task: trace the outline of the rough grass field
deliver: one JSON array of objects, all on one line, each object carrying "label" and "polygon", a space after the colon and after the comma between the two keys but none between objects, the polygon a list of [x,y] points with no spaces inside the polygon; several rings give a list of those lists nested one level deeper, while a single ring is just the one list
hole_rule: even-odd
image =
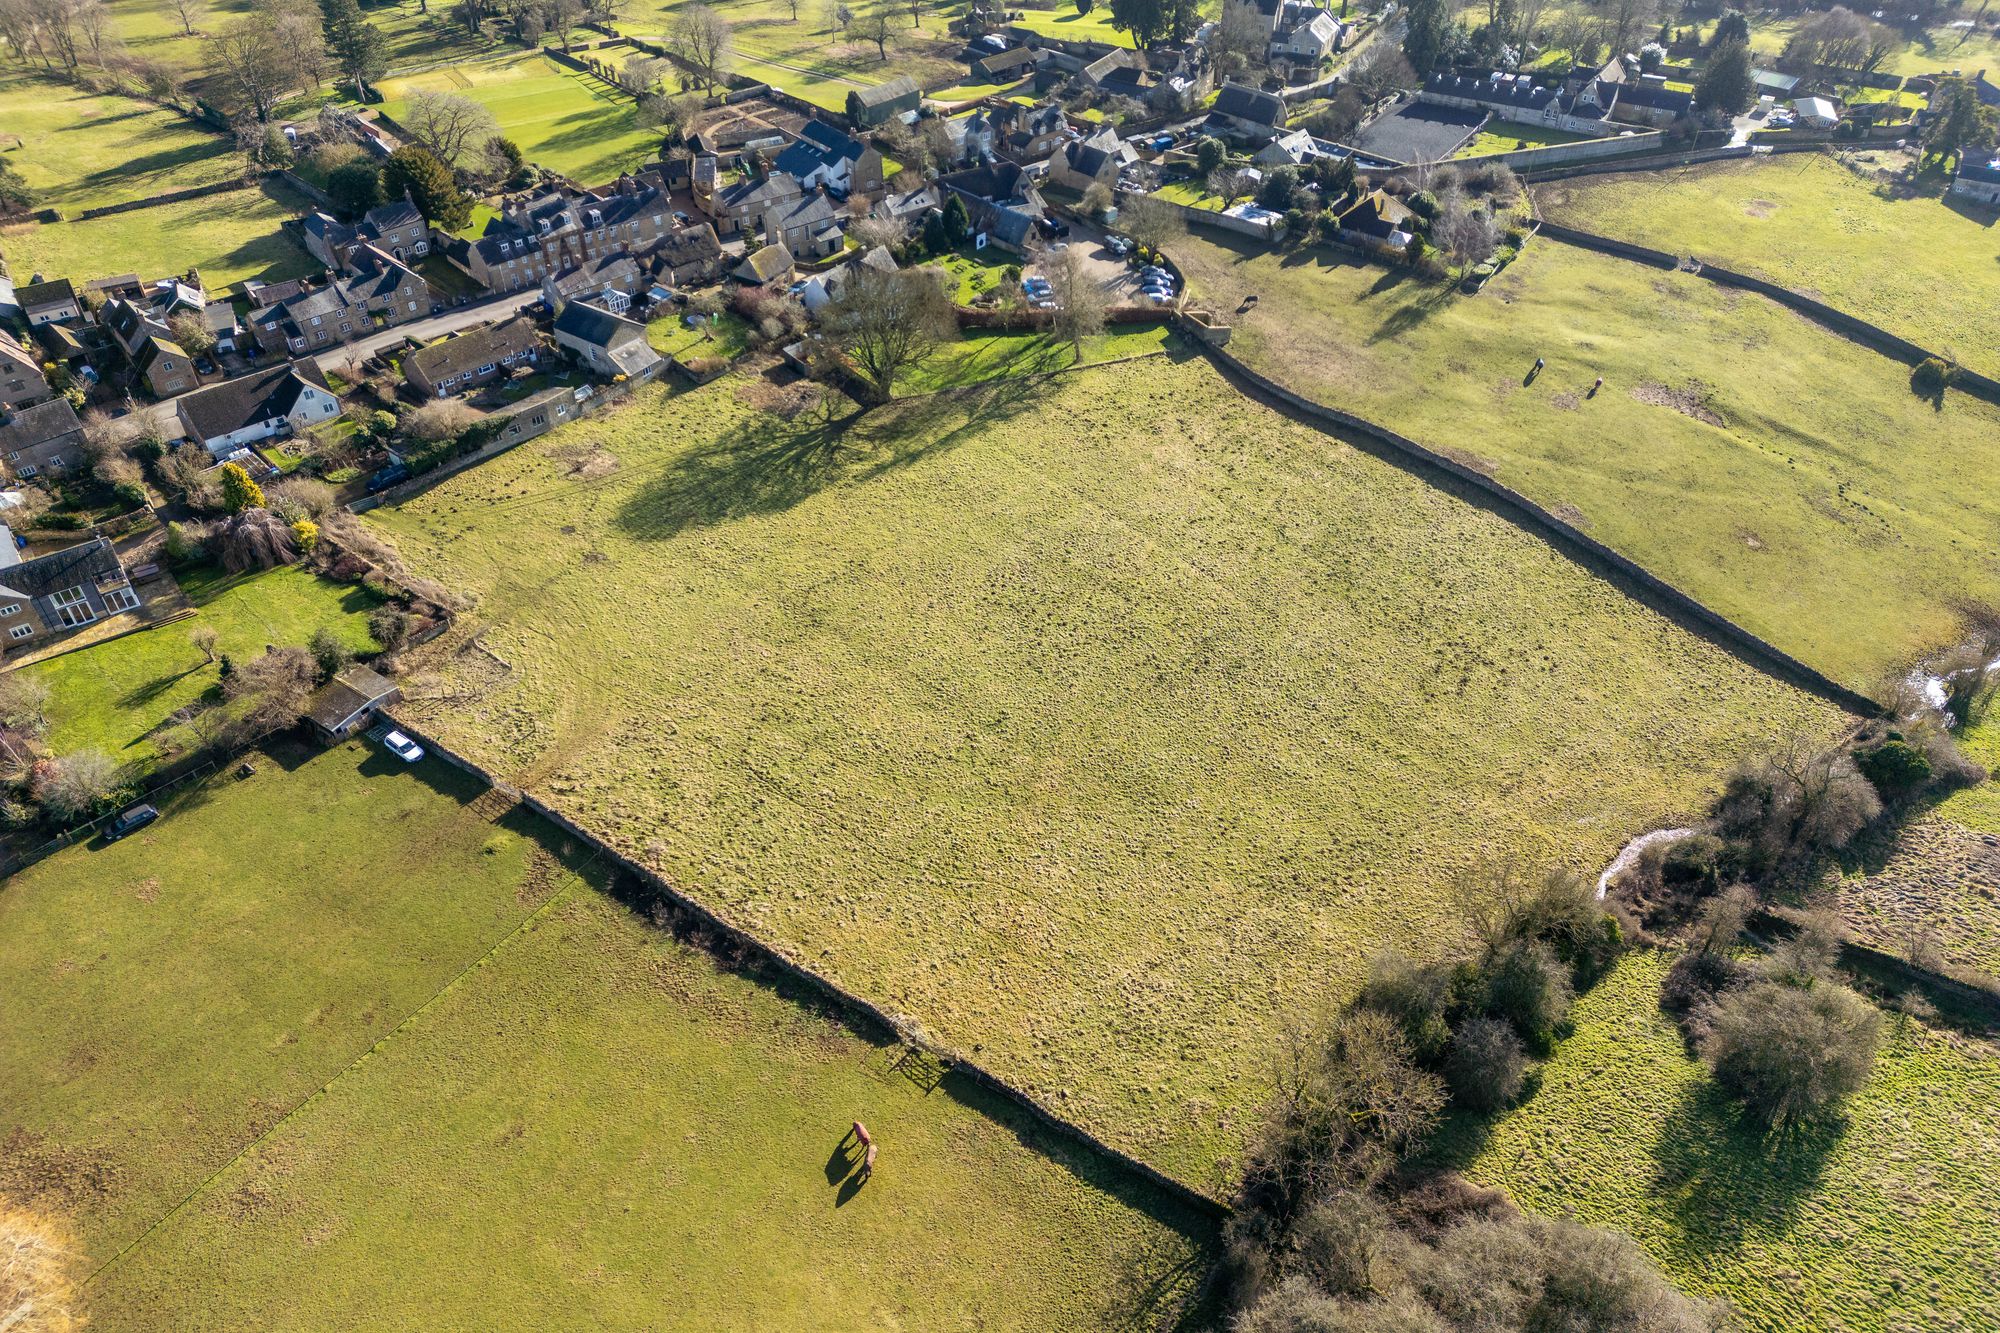
[{"label": "rough grass field", "polygon": [[301,569],[288,567],[249,577],[202,569],[182,576],[182,587],[199,609],[195,618],[130,634],[22,668],[49,685],[50,747],[59,754],[92,747],[141,772],[158,759],[157,743],[172,713],[220,691],[219,665],[209,663],[189,638],[202,625],[217,631],[219,653],[244,662],[270,645],[306,647],[317,629],[333,628],[354,652],[378,649],[365,620],[379,599],[361,587],[330,582]]},{"label": "rough grass field", "polygon": [[[893,1049],[878,1047],[755,982],[725,974],[604,897],[544,825],[467,808],[482,789],[435,760],[412,769],[353,742],[326,754],[294,749],[176,799],[159,825],[109,848],[66,850],[0,889],[0,976],[11,1002],[0,1036],[0,1189],[76,1223],[85,1252],[93,1324],[117,1329],[407,1327],[849,1327],[1107,1327],[1141,1323],[1191,1292],[1213,1238],[1208,1224],[1008,1118],[977,1093],[898,1070]],[[835,1144],[855,1116],[870,1122],[884,1152],[874,1179],[859,1190],[832,1168]]]},{"label": "rough grass field", "polygon": [[475,595],[482,650],[435,644],[411,688],[425,725],[509,780],[525,784],[767,940],[976,1057],[1115,1141],[1204,1186],[1222,1187],[1265,1098],[1271,1045],[1287,1017],[1352,993],[1376,949],[1448,947],[1447,869],[1510,851],[1595,866],[1651,820],[1699,805],[1727,765],[1778,731],[1833,725],[1833,714],[1644,610],[1498,518],[1243,400],[1205,364],[1164,357],[904,401],[833,432],[756,411],[741,375],[674,396],[650,388],[619,413],[550,435],[375,517],[419,568]]},{"label": "rough grass field", "polygon": [[1068,341],[1033,332],[968,330],[941,348],[933,359],[911,370],[897,385],[898,396],[932,392],[1008,377],[1049,372],[1163,351],[1175,340],[1166,324],[1110,326],[1104,333],[1084,339],[1080,353]]},{"label": "rough grass field", "polygon": [[[754,983],[725,973],[582,884],[571,890],[253,1151],[97,1284],[93,1302],[109,1326],[604,1328],[1147,1328],[1199,1281],[1213,1233],[1204,1223],[1069,1150],[1045,1156],[1041,1134],[949,1080],[933,1092],[894,1069],[894,1054]],[[859,1186],[837,1165],[836,1146],[855,1117],[868,1123],[881,1152],[874,1178]]]},{"label": "rough grass field", "polygon": [[[133,55],[167,63],[190,73],[204,69],[203,36],[216,33],[254,7],[253,0],[208,0],[195,17],[194,36],[186,35],[171,0],[112,0],[113,25],[120,40]],[[474,36],[447,6],[432,6],[416,0],[398,0],[394,3],[364,6],[364,16],[383,36],[390,69],[467,58],[500,49],[500,43],[484,36]]]},{"label": "rough grass field", "polygon": [[240,177],[244,165],[224,137],[150,103],[109,94],[93,94],[63,82],[15,70],[0,73],[0,158],[19,171],[35,194],[34,207],[59,209],[65,215]]},{"label": "rough grass field", "polygon": [[[502,135],[515,141],[531,161],[590,185],[606,184],[623,172],[657,157],[661,141],[657,132],[638,125],[636,101],[592,76],[557,64],[537,51],[454,66],[382,82],[383,111],[393,119],[405,111],[410,93],[421,91],[450,93],[475,99],[493,114]],[[597,58],[621,61],[616,52],[599,52]]]},{"label": "rough grass field", "polygon": [[1873,1077],[1837,1128],[1773,1142],[1737,1121],[1656,1003],[1668,956],[1641,952],[1626,959],[1575,1006],[1576,1031],[1543,1070],[1540,1087],[1523,1107],[1501,1118],[1482,1139],[1446,1140],[1442,1157],[1460,1157],[1474,1180],[1504,1187],[1525,1207],[1627,1231],[1686,1289],[1730,1298],[1756,1330],[1824,1329],[1868,1333],[1990,1329],[2000,1323],[2000,1251],[1993,1243],[2000,1188],[1991,1166],[2000,1155],[2000,1056],[1991,1047],[1912,1023],[1892,1020]]},{"label": "rough grass field", "polygon": [[1535,194],[1546,216],[1557,222],[1715,263],[1800,290],[1988,374],[2000,375],[2000,331],[1989,314],[2000,298],[2000,212],[1942,196],[1947,179],[1932,172],[1915,191],[1889,176],[1908,156],[1886,149],[1836,157],[1803,154],[1704,164],[1672,171],[1584,178],[1538,186]]},{"label": "rough grass field", "polygon": [[[767,83],[829,110],[844,111],[847,92],[907,74],[923,88],[942,88],[964,83],[968,67],[954,58],[965,43],[949,33],[953,15],[928,9],[914,26],[908,5],[892,11],[893,26],[886,61],[873,42],[862,39],[858,30],[845,34],[831,20],[829,7],[800,3],[796,19],[786,0],[719,0],[710,7],[731,24],[735,72]],[[632,14],[626,29],[661,34],[668,32],[678,11],[697,0],[674,0],[644,14]]]},{"label": "rough grass field", "polygon": [[[1737,622],[1847,683],[1866,690],[1923,652],[1959,641],[1966,602],[2000,600],[2000,490],[1965,481],[1988,474],[2000,410],[1956,393],[1939,410],[1910,391],[1907,368],[1829,333],[1761,297],[1557,244],[1534,244],[1474,298],[1316,250],[1277,256],[1195,238],[1175,249],[1195,298],[1237,325],[1231,351],[1296,391],[1393,428],[1492,473]],[[1260,298],[1246,313],[1231,313],[1252,293]],[[1526,383],[1538,356],[1548,368]]]},{"label": "rough grass field", "polygon": [[25,223],[0,228],[0,247],[18,280],[35,272],[68,276],[78,282],[131,270],[151,278],[198,268],[211,295],[250,278],[276,279],[307,275],[321,268],[280,226],[313,208],[304,196],[283,186],[266,185],[89,220],[48,224]]}]

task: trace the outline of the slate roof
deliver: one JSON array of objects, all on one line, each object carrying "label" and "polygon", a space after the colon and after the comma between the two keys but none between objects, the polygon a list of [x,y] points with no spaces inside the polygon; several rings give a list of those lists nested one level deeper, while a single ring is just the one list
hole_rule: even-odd
[{"label": "slate roof", "polygon": [[1984,161],[1965,160],[1963,156],[1955,176],[1959,179],[1970,180],[1983,183],[2000,184],[2000,157]]},{"label": "slate roof", "polygon": [[55,305],[75,299],[74,287],[68,278],[59,278],[54,280],[18,286],[16,290],[16,299],[24,311],[30,311],[37,307]]},{"label": "slate roof", "polygon": [[651,255],[651,267],[655,273],[665,268],[677,268],[716,261],[722,256],[723,250],[711,224],[702,223],[679,228],[657,246]]},{"label": "slate roof", "polygon": [[566,302],[554,321],[553,327],[555,331],[609,350],[626,343],[646,340],[644,327],[597,307],[575,302]]},{"label": "slate roof", "polygon": [[1224,84],[1211,108],[1213,113],[1260,125],[1275,127],[1282,126],[1284,118],[1284,104],[1277,95],[1230,82]]},{"label": "slate roof", "polygon": [[775,227],[781,232],[802,229],[815,236],[821,235],[827,227],[835,225],[838,215],[831,202],[823,191],[817,191],[801,197],[775,215]]},{"label": "slate roof", "polygon": [[14,408],[0,413],[0,456],[12,451],[24,451],[59,440],[73,433],[80,436],[80,423],[69,401],[65,397],[58,396],[31,406]]},{"label": "slate roof", "polygon": [[406,377],[419,372],[436,384],[534,348],[538,341],[533,321],[524,316],[517,316],[497,324],[483,324],[405,355],[401,360]]},{"label": "slate roof", "polygon": [[1617,101],[1613,108],[1614,115],[1618,106],[1628,105],[1653,110],[1668,111],[1677,115],[1687,113],[1693,106],[1693,93],[1668,89],[1661,85],[1632,81],[1616,83]]},{"label": "slate roof", "polygon": [[218,437],[252,424],[288,415],[296,406],[307,384],[331,392],[326,380],[316,363],[309,358],[290,363],[271,366],[246,376],[192,392],[177,401],[191,431],[200,441]]},{"label": "slate roof", "polygon": [[1425,80],[1424,91],[1432,94],[1464,98],[1507,109],[1540,112],[1558,97],[1556,89],[1537,85],[1528,76],[1492,71],[1481,74],[1460,74],[1439,70]]},{"label": "slate roof", "polygon": [[[489,265],[502,264],[510,257],[541,250],[544,238],[571,228],[590,232],[615,227],[645,214],[666,211],[669,202],[657,187],[646,186],[631,193],[603,196],[576,196],[558,189],[524,200],[515,211],[490,219],[480,238],[470,244]],[[598,212],[601,223],[590,220],[591,210]],[[544,233],[541,223],[548,222],[548,230]]]},{"label": "slate roof", "polygon": [[767,245],[748,255],[732,271],[739,279],[756,284],[767,282],[789,270],[793,263],[793,256],[781,245]]},{"label": "slate roof", "polygon": [[29,352],[8,329],[0,326],[0,363],[12,362],[22,371],[38,379],[42,378],[40,361]]},{"label": "slate roof", "polygon": [[123,581],[125,574],[112,543],[101,537],[40,556],[0,570],[0,591],[23,600],[49,596],[56,592],[88,582],[93,583],[106,580]]},{"label": "slate roof", "polygon": [[399,693],[399,686],[368,666],[356,664],[342,669],[326,684],[308,696],[303,715],[327,730],[336,730],[359,714]]},{"label": "slate roof", "polygon": [[407,198],[386,203],[370,210],[362,217],[362,230],[373,230],[377,236],[395,228],[422,223],[422,212]]},{"label": "slate roof", "polygon": [[919,85],[910,76],[898,76],[881,84],[851,90],[849,96],[856,98],[864,107],[873,108],[886,105],[913,94],[920,93]]}]

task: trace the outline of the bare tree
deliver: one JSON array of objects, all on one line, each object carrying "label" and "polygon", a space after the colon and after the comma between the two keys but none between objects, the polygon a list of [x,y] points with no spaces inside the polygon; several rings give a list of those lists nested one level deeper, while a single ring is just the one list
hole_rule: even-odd
[{"label": "bare tree", "polygon": [[898,39],[898,31],[892,20],[890,10],[884,5],[873,9],[862,15],[855,27],[856,34],[863,40],[872,42],[878,47],[878,58],[885,62],[887,58],[887,46]]},{"label": "bare tree", "polygon": [[694,68],[704,88],[712,88],[726,76],[731,50],[731,34],[729,22],[709,6],[698,4],[680,10],[667,35],[667,48]]},{"label": "bare tree", "polygon": [[1441,203],[1441,210],[1433,229],[1433,239],[1461,269],[1468,269],[1490,257],[1497,247],[1500,234],[1498,224],[1491,211],[1469,201],[1463,192],[1455,188],[1448,191]]},{"label": "bare tree", "polygon": [[565,54],[570,53],[574,31],[583,20],[585,11],[582,0],[546,0],[542,12],[547,30],[556,36]]},{"label": "bare tree", "polygon": [[1185,236],[1187,231],[1183,215],[1169,202],[1150,195],[1133,195],[1121,204],[1118,222],[1119,229],[1139,245],[1152,250],[1158,250]]},{"label": "bare tree", "polygon": [[68,820],[86,814],[112,791],[117,779],[117,764],[102,752],[92,749],[78,751],[55,759],[40,767],[35,788],[36,798],[43,807],[58,818]]},{"label": "bare tree", "polygon": [[190,642],[198,651],[202,652],[206,663],[213,664],[217,658],[218,633],[212,626],[202,625],[196,627],[189,635]]},{"label": "bare tree", "polygon": [[195,25],[205,16],[205,9],[200,0],[171,0],[171,10],[182,27],[184,36],[195,36]]},{"label": "bare tree", "polygon": [[285,54],[293,85],[303,91],[317,91],[325,84],[332,70],[325,43],[324,15],[313,0],[301,0],[275,7],[269,12],[274,39]]},{"label": "bare tree", "polygon": [[225,684],[225,696],[232,701],[248,701],[243,713],[243,722],[259,734],[295,724],[302,714],[305,701],[317,684],[318,666],[313,656],[303,648],[273,648],[236,669]]},{"label": "bare tree", "polygon": [[950,302],[934,271],[913,269],[885,272],[863,266],[857,269],[822,315],[822,326],[828,337],[864,375],[880,401],[887,402],[892,396],[896,377],[905,369],[926,360],[956,329]]},{"label": "bare tree", "polygon": [[1252,193],[1256,187],[1256,178],[1246,169],[1225,166],[1210,174],[1207,183],[1209,193],[1222,199],[1226,208],[1238,200]]},{"label": "bare tree", "polygon": [[1052,330],[1058,337],[1068,340],[1080,359],[1083,338],[1102,332],[1109,302],[1107,293],[1090,269],[1079,249],[1070,247],[1052,253],[1041,266],[1051,285],[1056,306],[1052,316]]},{"label": "bare tree", "polygon": [[498,126],[492,114],[480,103],[459,95],[418,91],[411,95],[406,109],[399,118],[412,135],[437,158],[448,165],[456,165],[469,150],[498,134]]},{"label": "bare tree", "polygon": [[295,72],[289,55],[280,44],[274,27],[265,16],[253,15],[236,21],[219,34],[206,38],[205,51],[209,71],[228,97],[261,122],[268,122],[276,105],[293,82]]},{"label": "bare tree", "polygon": [[669,146],[677,143],[694,128],[703,110],[703,100],[695,94],[683,94],[669,95],[649,95],[640,102],[638,118],[640,124],[659,130],[663,143]]},{"label": "bare tree", "polygon": [[1271,38],[1271,26],[1250,0],[1225,0],[1210,49],[1217,67],[1224,75],[1234,76],[1265,65]]},{"label": "bare tree", "polygon": [[92,62],[102,68],[108,65],[108,57],[116,53],[119,44],[112,22],[110,10],[102,0],[70,0],[77,27],[90,52]]}]

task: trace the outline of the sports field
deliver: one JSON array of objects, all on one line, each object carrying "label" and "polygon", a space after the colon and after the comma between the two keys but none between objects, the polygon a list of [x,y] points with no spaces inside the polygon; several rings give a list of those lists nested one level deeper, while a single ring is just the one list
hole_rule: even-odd
[{"label": "sports field", "polygon": [[[602,895],[593,871],[538,824],[469,804],[479,789],[434,760],[412,769],[353,742],[325,754],[292,749],[178,801],[154,828],[108,849],[72,849],[16,878],[0,895],[0,977],[13,1004],[0,1033],[0,1180],[9,1198],[72,1221],[85,1248],[91,1326],[122,1329],[404,1327],[900,1327],[1145,1328],[1190,1292],[1206,1265],[1211,1226],[1018,1122],[987,1098],[915,1066],[761,983],[727,974]],[[882,1155],[869,1182],[837,1169],[836,1145],[854,1117],[869,1123]]]},{"label": "sports field", "polygon": [[1674,171],[1588,177],[1536,187],[1537,200],[1551,220],[1678,254],[1688,254],[1804,292],[1990,375],[2000,376],[2000,330],[1989,313],[2000,300],[2000,212],[1943,197],[1948,178],[1931,172],[1912,185],[1901,175],[1910,156],[1884,148],[1835,157],[1802,154],[1703,164]]},{"label": "sports field", "polygon": [[[502,135],[519,144],[528,159],[588,185],[602,184],[658,156],[659,134],[638,125],[636,101],[590,75],[563,66],[536,51],[452,66],[382,82],[383,112],[394,119],[406,109],[408,95],[417,91],[452,93],[477,100],[493,114]],[[617,64],[637,52],[613,50],[593,54]]]},{"label": "sports field", "polygon": [[86,208],[107,206],[241,177],[244,163],[224,137],[179,115],[146,102],[110,94],[92,94],[70,84],[10,68],[0,74],[0,158],[20,172],[35,195],[34,208],[55,208],[68,217]]},{"label": "sports field", "polygon": [[837,432],[759,412],[756,383],[738,375],[677,395],[649,389],[617,414],[550,435],[374,516],[415,566],[476,596],[483,652],[438,642],[418,671],[424,723],[509,780],[527,785],[775,945],[979,1059],[1118,1143],[1204,1187],[1225,1188],[1266,1095],[1270,1049],[1286,1018],[1351,994],[1377,949],[1441,950],[1448,868],[1508,852],[1595,867],[1640,827],[1702,803],[1728,764],[1779,731],[1834,726],[1835,715],[1661,620],[1496,517],[1249,403],[1200,361],[1161,356],[1039,380],[1010,379],[877,409]]},{"label": "sports field", "polygon": [[1890,1019],[1874,1075],[1837,1126],[1774,1142],[1740,1125],[1658,1006],[1658,985],[1670,958],[1650,952],[1631,955],[1575,1005],[1576,1033],[1561,1044],[1531,1099],[1481,1132],[1444,1145],[1477,1182],[1503,1187],[1526,1208],[1627,1231],[1687,1290],[1729,1297],[1752,1330],[1825,1329],[1861,1333],[2000,1327],[2000,1250],[1993,1243],[2000,1188],[1991,1164],[2000,1156],[2000,1054],[1990,1046],[1904,1020]]},{"label": "sports field", "polygon": [[1908,368],[1838,337],[1761,297],[1555,243],[1535,243],[1474,298],[1318,249],[1273,256],[1201,236],[1175,247],[1195,298],[1237,326],[1229,350],[1291,388],[1439,447],[1525,492],[1695,597],[1838,679],[1865,691],[1920,654],[1959,641],[1966,602],[2000,602],[2000,489],[1964,483],[1989,471],[2000,411],[1957,393],[1939,409],[1910,391]]},{"label": "sports field", "polygon": [[307,198],[285,186],[268,184],[84,221],[48,224],[24,223],[0,228],[0,249],[17,277],[39,272],[67,276],[79,281],[132,270],[149,279],[197,268],[211,296],[250,278],[275,279],[308,275],[321,268],[280,224],[302,216],[314,206]]}]

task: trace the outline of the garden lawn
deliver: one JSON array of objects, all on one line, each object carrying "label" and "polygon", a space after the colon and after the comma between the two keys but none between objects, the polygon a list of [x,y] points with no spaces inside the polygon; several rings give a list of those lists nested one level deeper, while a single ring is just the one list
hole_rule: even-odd
[{"label": "garden lawn", "polygon": [[1567,132],[1548,127],[1508,121],[1491,120],[1452,156],[1458,158],[1512,152],[1524,148],[1534,148],[1579,141],[1587,136]]},{"label": "garden lawn", "polygon": [[1889,1020],[1874,1075],[1834,1128],[1771,1141],[1739,1121],[1658,1007],[1658,987],[1670,957],[1647,951],[1628,957],[1574,1008],[1575,1031],[1543,1069],[1539,1088],[1524,1106],[1456,1142],[1447,1137],[1440,1154],[1480,1183],[1503,1187],[1525,1208],[1623,1230],[1635,1238],[1683,1289],[1731,1299],[1753,1330],[1839,1329],[1852,1333],[1991,1328],[2000,1325],[2000,1246],[1995,1246],[1995,1217],[2000,1214],[2000,1057],[1991,1047],[1903,1020]]},{"label": "garden lawn", "polygon": [[[813,4],[799,4],[796,19],[788,0],[716,0],[709,7],[730,23],[734,55],[731,69],[835,112],[844,111],[847,94],[857,88],[879,84],[907,74],[922,88],[942,88],[964,83],[968,67],[956,58],[965,41],[949,31],[954,15],[934,10],[924,12],[919,25],[911,25],[908,5],[897,12],[885,58],[872,41],[844,34],[830,22],[829,10]],[[679,11],[698,0],[672,0],[648,18],[653,33],[667,33]]]},{"label": "garden lawn", "polygon": [[1080,357],[1070,342],[1032,331],[967,330],[924,363],[902,374],[896,385],[897,396],[934,392],[1012,376],[1054,371],[1162,351],[1174,341],[1168,324],[1109,326],[1104,333],[1084,339]]},{"label": "garden lawn", "polygon": [[50,747],[59,754],[94,747],[136,772],[148,771],[159,759],[157,743],[172,713],[220,690],[220,673],[189,640],[193,630],[204,626],[217,631],[219,653],[241,662],[262,653],[266,645],[306,646],[318,628],[332,627],[355,652],[378,651],[365,621],[379,600],[363,587],[332,582],[293,566],[251,576],[227,575],[209,567],[181,577],[182,587],[199,609],[195,618],[131,633],[23,668],[49,685]]},{"label": "garden lawn", "polygon": [[[658,156],[660,134],[638,125],[636,101],[590,75],[567,68],[536,51],[449,67],[381,82],[384,113],[393,119],[406,110],[409,96],[418,91],[448,93],[476,100],[493,114],[502,135],[516,142],[529,160],[589,185],[602,185]],[[618,63],[638,54],[636,50],[597,52],[595,57]]]},{"label": "garden lawn", "polygon": [[[1282,256],[1193,237],[1174,251],[1196,301],[1215,311],[1235,311],[1247,294],[1260,299],[1236,324],[1230,351],[1296,391],[1402,432],[1527,493],[1702,602],[1847,684],[1866,690],[1925,651],[1959,641],[1966,602],[2000,602],[2000,489],[1966,483],[1990,470],[2000,411],[1958,393],[1938,408],[1911,393],[1908,368],[1830,333],[1766,299],[1698,279],[1549,242],[1534,243],[1473,298],[1314,249]],[[1538,356],[1548,369],[1525,384]]]},{"label": "garden lawn", "polygon": [[[118,843],[70,847],[0,885],[0,991],[8,995],[8,1021],[0,1025],[0,1189],[10,1201],[52,1211],[73,1224],[91,1268],[106,1261],[506,935],[553,887],[560,872],[525,836],[485,822],[464,808],[480,787],[435,759],[412,768],[356,741],[324,753],[296,745],[255,759],[254,777],[221,776],[160,801],[162,820]],[[103,1327],[136,1327],[113,1317]]]},{"label": "garden lawn", "polygon": [[[0,155],[20,172],[35,195],[35,208],[56,208],[69,217],[87,208],[108,206],[241,177],[244,165],[225,138],[163,108],[113,94],[92,94],[67,83],[16,70],[0,74]],[[16,264],[17,277],[25,283],[27,274]]]},{"label": "garden lawn", "polygon": [[1065,3],[1050,9],[1024,9],[1010,19],[1011,24],[1043,36],[1073,41],[1093,41],[1130,49],[1136,46],[1132,33],[1113,27],[1109,4],[1096,5],[1089,14],[1080,14],[1073,3]]},{"label": "garden lawn", "polygon": [[[91,1297],[100,1321],[122,1329],[355,1327],[448,1328],[1146,1329],[1194,1287],[1210,1255],[1212,1226],[1022,1121],[1016,1112],[949,1079],[933,1092],[894,1070],[894,1053],[752,981],[727,973],[584,884],[571,889],[245,1157],[97,1283]],[[836,1148],[855,1118],[867,1123],[881,1154],[872,1180],[857,1183]]]},{"label": "garden lawn", "polygon": [[957,250],[929,262],[945,269],[951,281],[951,298],[957,305],[971,306],[978,296],[996,290],[1007,268],[1021,265],[1022,258],[992,246],[984,250],[975,249],[969,242]]},{"label": "garden lawn", "polygon": [[746,351],[749,328],[743,318],[731,311],[723,311],[712,325],[705,323],[700,327],[689,327],[684,321],[684,310],[676,307],[672,314],[650,321],[647,325],[649,342],[662,356],[687,358],[713,355],[732,360]]},{"label": "garden lawn", "polygon": [[2000,296],[2000,211],[1942,201],[1946,179],[1935,173],[1924,176],[1919,194],[1881,178],[1906,155],[1879,149],[1850,156],[1853,166],[1819,154],[1797,154],[1709,164],[1671,171],[1581,178],[1537,187],[1537,199],[1551,220],[1718,264],[1799,290],[1990,375],[2000,377],[2000,328],[1991,316]]},{"label": "garden lawn", "polygon": [[1225,200],[1209,192],[1204,182],[1191,179],[1171,182],[1162,186],[1154,192],[1160,198],[1189,207],[1218,211],[1224,208]]},{"label": "garden lawn", "polygon": [[[737,376],[673,395],[648,387],[619,411],[549,435],[371,516],[418,569],[474,596],[482,652],[426,649],[421,723],[507,781],[526,786],[772,944],[984,1063],[1125,1148],[1208,1189],[1225,1189],[1269,1092],[1272,1048],[1289,1018],[1352,995],[1376,950],[1456,948],[1449,868],[1507,852],[1598,867],[1634,832],[1706,802],[1729,765],[1785,731],[1836,727],[1836,715],[1639,606],[1500,518],[1252,403],[1185,353],[905,400],[834,427],[759,412]],[[580,481],[569,461],[585,441],[616,459],[617,471]]]},{"label": "garden lawn", "polygon": [[274,280],[311,274],[321,268],[280,225],[302,215],[314,206],[295,190],[270,184],[83,221],[0,226],[0,248],[17,277],[39,272],[83,281],[128,270],[150,278],[198,269],[211,296],[250,278]]}]

